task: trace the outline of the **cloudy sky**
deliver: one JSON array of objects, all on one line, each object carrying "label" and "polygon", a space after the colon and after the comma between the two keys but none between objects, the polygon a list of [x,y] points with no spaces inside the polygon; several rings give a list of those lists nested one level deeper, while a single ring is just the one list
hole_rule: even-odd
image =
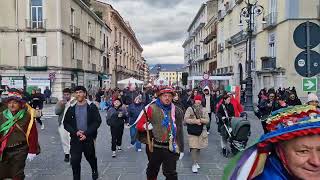
[{"label": "cloudy sky", "polygon": [[114,8],[118,10],[125,20],[129,21],[131,26],[134,30],[137,37],[144,49],[143,56],[146,57],[147,61],[152,64],[157,63],[183,63],[183,51],[182,44],[186,37],[186,31],[193,18],[196,14],[201,5],[204,0],[100,0],[111,4]]}]

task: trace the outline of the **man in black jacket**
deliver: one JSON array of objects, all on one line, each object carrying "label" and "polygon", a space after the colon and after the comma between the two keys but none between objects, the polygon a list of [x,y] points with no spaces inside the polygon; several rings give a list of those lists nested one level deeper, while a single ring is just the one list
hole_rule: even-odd
[{"label": "man in black jacket", "polygon": [[73,180],[80,180],[81,172],[81,164],[82,152],[84,154],[91,167],[92,171],[92,176],[93,180],[98,179],[98,175],[97,160],[95,152],[95,140],[97,136],[97,130],[101,123],[101,119],[98,108],[97,109],[96,105],[86,100],[87,93],[86,88],[82,86],[77,86],[75,90],[77,102],[71,105],[71,107],[67,110],[63,124],[65,129],[70,133],[71,140],[70,145],[71,162],[73,173]]}]

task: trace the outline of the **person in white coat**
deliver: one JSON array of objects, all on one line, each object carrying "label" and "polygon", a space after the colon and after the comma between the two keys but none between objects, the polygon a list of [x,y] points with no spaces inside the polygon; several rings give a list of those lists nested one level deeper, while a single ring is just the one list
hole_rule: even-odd
[{"label": "person in white coat", "polygon": [[68,132],[64,129],[63,122],[65,114],[68,109],[75,99],[72,96],[72,92],[69,88],[65,88],[63,91],[63,99],[57,102],[56,106],[55,107],[55,114],[59,116],[58,119],[59,126],[58,127],[58,131],[61,139],[61,143],[63,148],[64,154],[65,155],[64,160],[65,162],[69,162],[70,160],[70,136]]}]

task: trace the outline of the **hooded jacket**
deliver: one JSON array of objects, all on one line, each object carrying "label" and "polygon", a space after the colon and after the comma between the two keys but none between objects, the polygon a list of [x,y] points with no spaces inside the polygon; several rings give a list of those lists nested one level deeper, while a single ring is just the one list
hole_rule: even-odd
[{"label": "hooded jacket", "polygon": [[[208,97],[209,95],[210,97],[210,103],[209,101],[210,105],[210,112],[207,113],[210,113],[215,111],[215,103],[214,99],[215,101],[214,97],[210,94],[210,89],[206,86],[203,91],[204,93],[204,90],[208,90],[209,92]],[[206,96],[203,92],[202,105],[204,107],[206,107],[206,102],[207,104],[206,99],[207,94]]]}]

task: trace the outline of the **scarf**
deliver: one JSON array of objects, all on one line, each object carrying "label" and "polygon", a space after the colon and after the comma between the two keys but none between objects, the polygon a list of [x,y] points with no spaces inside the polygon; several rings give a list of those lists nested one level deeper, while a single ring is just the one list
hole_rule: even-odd
[{"label": "scarf", "polygon": [[26,110],[24,109],[20,110],[17,114],[13,115],[9,109],[6,109],[3,113],[4,117],[8,120],[0,126],[0,147],[0,162],[2,159],[3,152],[7,144],[8,140],[8,138],[12,132],[13,132],[15,123],[23,118],[25,114]]},{"label": "scarf", "polygon": [[162,126],[167,127],[165,128],[169,128],[170,118],[169,113],[172,107],[171,103],[170,105],[165,105],[159,100],[161,99],[157,99],[155,103],[156,103],[157,106],[163,110],[164,114],[164,119],[162,121]]}]

